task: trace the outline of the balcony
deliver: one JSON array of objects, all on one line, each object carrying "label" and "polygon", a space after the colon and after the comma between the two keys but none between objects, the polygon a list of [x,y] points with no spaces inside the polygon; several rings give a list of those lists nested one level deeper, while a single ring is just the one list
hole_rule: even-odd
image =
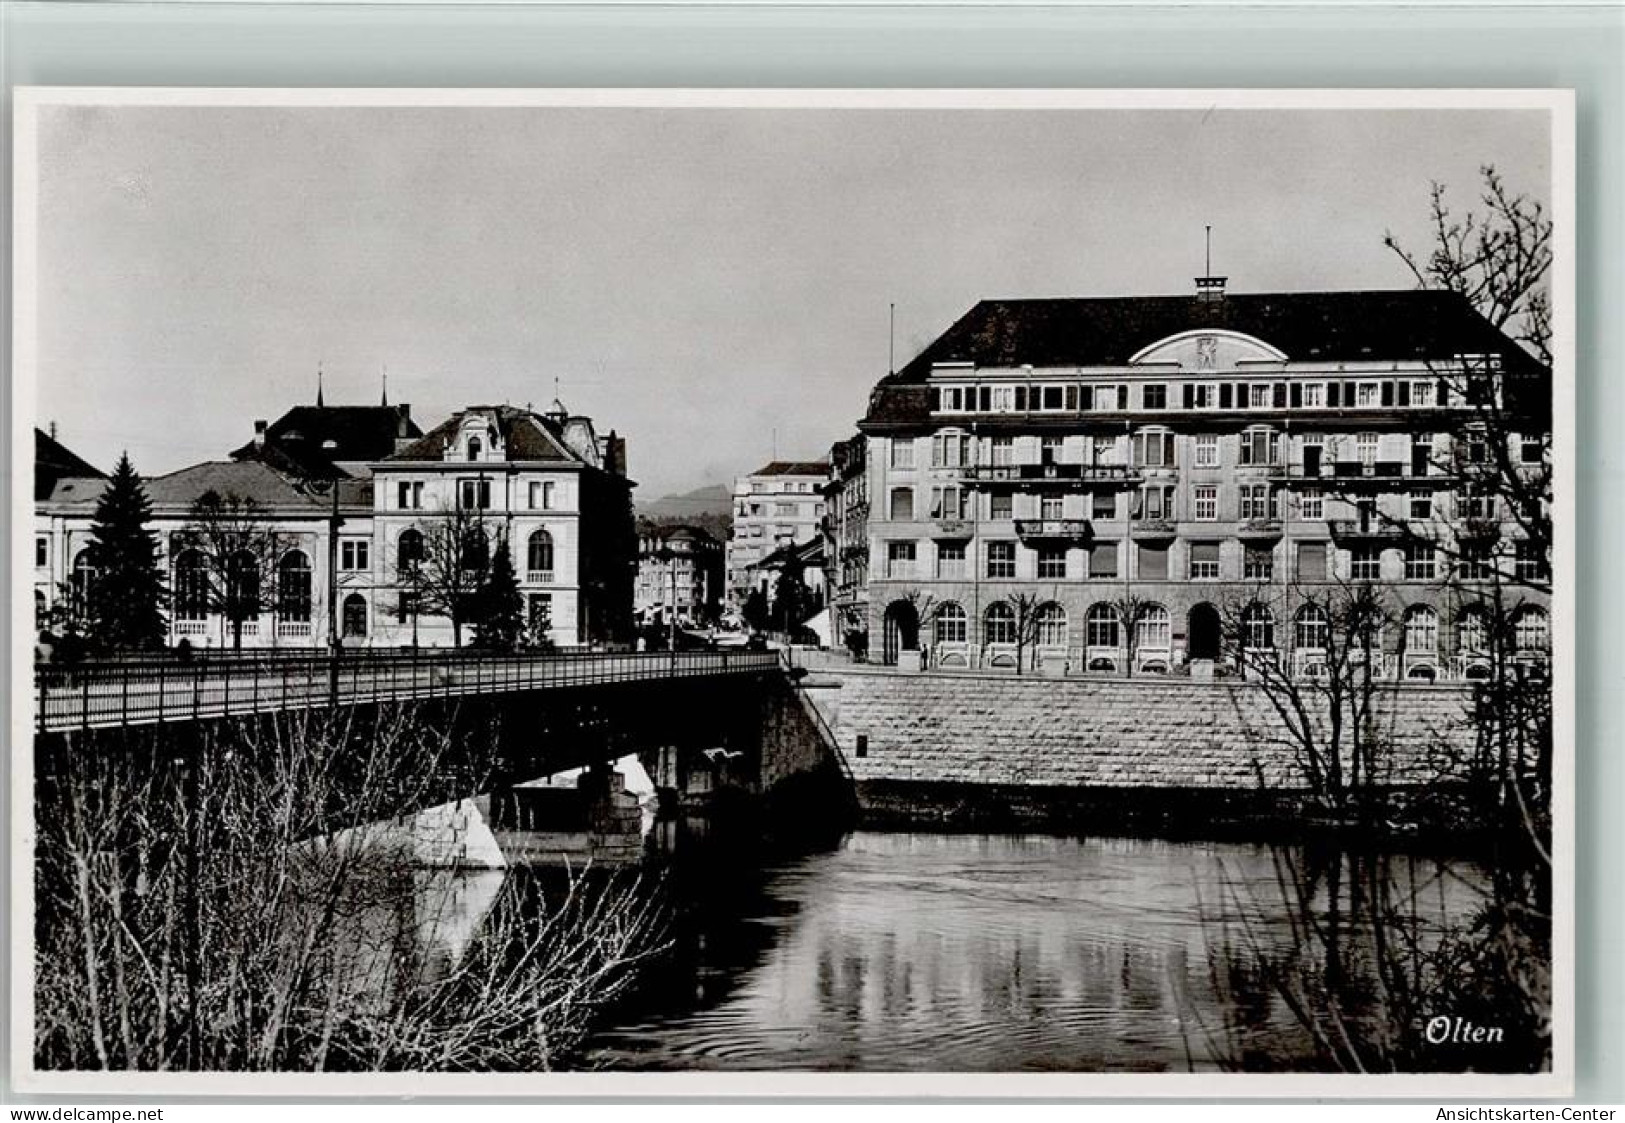
[{"label": "balcony", "polygon": [[312,624],[308,621],[295,621],[285,620],[276,622],[276,635],[278,639],[301,638],[309,638],[312,634]]},{"label": "balcony", "polygon": [[1088,541],[1094,538],[1090,519],[1055,519],[1015,520],[1015,533],[1022,541]]},{"label": "balcony", "polygon": [[1360,541],[1401,540],[1410,536],[1406,526],[1400,523],[1375,518],[1365,519],[1347,519],[1327,520],[1327,526],[1333,539],[1341,541]]},{"label": "balcony", "polygon": [[998,465],[982,465],[968,466],[963,469],[963,478],[970,482],[1018,485],[1028,483],[1045,483],[1082,489],[1106,486],[1111,487],[1127,486],[1141,479],[1140,469],[1126,466],[1071,463],[1052,463],[1048,464]]},{"label": "balcony", "polygon": [[1135,540],[1144,541],[1171,540],[1179,535],[1177,525],[1172,519],[1153,518],[1149,519],[1136,519],[1132,521],[1130,533]]},{"label": "balcony", "polygon": [[972,522],[966,519],[937,518],[933,520],[933,535],[940,538],[957,539],[973,537],[974,529]]},{"label": "balcony", "polygon": [[532,584],[551,584],[554,580],[554,571],[550,569],[546,570],[528,570],[526,574],[526,582]]},{"label": "balcony", "polygon": [[1237,537],[1250,540],[1268,540],[1280,538],[1283,532],[1282,520],[1276,517],[1243,519],[1237,526]]}]

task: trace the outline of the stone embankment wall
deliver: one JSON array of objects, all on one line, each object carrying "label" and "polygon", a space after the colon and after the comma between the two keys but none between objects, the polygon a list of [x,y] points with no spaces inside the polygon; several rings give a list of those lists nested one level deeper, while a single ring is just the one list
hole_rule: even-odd
[{"label": "stone embankment wall", "polygon": [[[808,682],[807,698],[820,709],[859,788],[906,783],[999,785],[1020,787],[1205,790],[1224,792],[1303,789],[1305,781],[1300,752],[1265,691],[1250,684],[1194,682],[1180,678],[1076,679],[970,674],[915,674],[855,669],[818,671]],[[1380,691],[1374,706],[1378,734],[1390,748],[1377,781],[1397,785],[1423,785],[1452,775],[1452,762],[1470,755],[1474,736],[1466,718],[1471,694],[1462,687],[1404,684]]]}]

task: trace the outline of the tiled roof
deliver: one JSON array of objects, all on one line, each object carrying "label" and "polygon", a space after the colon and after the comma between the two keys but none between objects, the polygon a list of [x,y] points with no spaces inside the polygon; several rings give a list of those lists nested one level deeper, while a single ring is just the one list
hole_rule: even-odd
[{"label": "tiled roof", "polygon": [[829,468],[827,458],[815,461],[798,462],[792,461],[772,461],[749,475],[755,476],[815,476],[822,477],[827,475]]},{"label": "tiled roof", "polygon": [[1476,312],[1464,297],[1443,290],[1391,290],[1227,295],[1211,303],[1192,296],[989,300],[980,302],[894,376],[897,382],[922,382],[935,362],[969,362],[979,366],[1121,365],[1149,345],[1181,332],[1210,328],[1250,334],[1282,350],[1290,360],[1364,361],[1413,359],[1461,354],[1502,354],[1509,366],[1530,367],[1535,360]]},{"label": "tiled roof", "polygon": [[557,433],[555,425],[547,416],[511,406],[473,407],[457,413],[399,452],[384,459],[398,460],[441,461],[446,447],[460,430],[466,416],[470,414],[488,414],[499,427],[508,461],[547,461],[583,463],[582,459],[567,447]]},{"label": "tiled roof", "polygon": [[[422,435],[421,429],[411,420],[407,406],[296,406],[268,426],[263,446],[252,441],[232,451],[233,460],[263,459],[280,469],[291,469],[303,474],[323,471],[335,461],[376,461],[393,454],[397,437],[416,438]],[[337,446],[329,452],[321,447],[330,439]]]},{"label": "tiled roof", "polygon": [[[213,461],[203,463],[145,481],[149,496],[155,507],[187,507],[208,491],[250,499],[269,509],[325,511],[329,503],[323,497],[299,487],[294,479],[277,472],[262,462],[251,461]],[[357,492],[340,491],[341,502],[350,503]],[[364,481],[354,481],[352,485],[360,485]]]},{"label": "tiled roof", "polygon": [[[88,490],[87,481],[103,480],[107,476],[42,430],[35,428],[35,470],[34,497],[36,501],[54,499],[59,483],[67,482],[73,489]],[[94,486],[94,493],[99,494],[101,486]]]}]

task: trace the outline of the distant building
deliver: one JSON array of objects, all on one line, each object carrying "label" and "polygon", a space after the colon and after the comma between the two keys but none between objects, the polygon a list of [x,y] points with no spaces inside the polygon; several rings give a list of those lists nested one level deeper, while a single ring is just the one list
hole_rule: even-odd
[{"label": "distant building", "polygon": [[[1223,609],[1237,607],[1249,650],[1278,653],[1306,674],[1325,664],[1326,619],[1305,595],[1353,582],[1378,590],[1393,620],[1373,658],[1381,675],[1432,680],[1483,674],[1484,602],[1496,573],[1537,576],[1546,563],[1502,500],[1474,481],[1474,465],[1504,461],[1538,473],[1550,449],[1549,371],[1454,293],[1418,290],[1225,295],[1222,278],[1203,278],[1195,296],[982,301],[905,367],[877,384],[860,428],[868,439],[871,659],[888,662],[922,644],[938,667],[1013,667],[1019,652],[1047,669],[1166,672],[1224,658]],[[1507,448],[1489,450],[1475,432],[1472,405],[1456,395],[1465,383],[1516,420]],[[1514,622],[1517,648],[1535,657],[1546,649],[1548,618],[1542,594],[1522,591]],[[1016,597],[1037,602],[1031,637],[1018,646]],[[1449,556],[1404,534],[1449,535]],[[1122,617],[1132,598],[1145,606],[1137,623]]]},{"label": "distant building", "polygon": [[805,462],[775,461],[735,481],[733,496],[733,536],[726,547],[729,594],[740,604],[751,588],[750,567],[781,547],[821,537],[824,505],[821,489],[827,481],[829,465],[825,460]]},{"label": "distant building", "polygon": [[668,622],[673,611],[679,622],[691,625],[714,619],[719,612],[723,588],[723,545],[705,530],[688,526],[655,526],[646,523],[639,530],[637,582],[634,597],[634,611],[640,622]]},{"label": "distant building", "polygon": [[868,526],[870,507],[866,438],[862,433],[831,447],[829,479],[823,488],[826,511],[824,519],[824,568],[831,619],[832,642],[838,646],[848,645],[848,640],[860,648],[865,644],[868,630],[869,533]]},{"label": "distant building", "polygon": [[[206,597],[202,558],[183,539],[195,501],[210,491],[255,501],[257,518],[280,551],[265,613],[242,623],[244,647],[324,647],[328,642],[328,589],[335,590],[333,610],[344,646],[444,646],[454,642],[450,620],[421,611],[409,569],[423,554],[424,533],[436,520],[471,511],[483,526],[488,551],[499,537],[507,538],[533,632],[561,646],[630,640],[636,548],[624,441],[613,433],[599,438],[590,420],[555,405],[546,415],[508,406],[470,406],[424,435],[411,421],[409,407],[297,406],[272,425],[257,421],[255,438],[224,459],[145,479],[172,592],[171,639],[199,646],[230,646],[231,630]],[[38,443],[37,489],[50,488],[36,503],[36,606],[43,616],[61,595],[89,582],[88,544],[94,507],[106,479],[49,438]]]}]

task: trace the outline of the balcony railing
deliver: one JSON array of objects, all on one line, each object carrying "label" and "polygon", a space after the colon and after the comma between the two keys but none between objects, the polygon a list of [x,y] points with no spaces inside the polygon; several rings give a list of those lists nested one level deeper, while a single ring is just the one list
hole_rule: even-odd
[{"label": "balcony railing", "polygon": [[1238,524],[1238,536],[1243,538],[1260,539],[1280,537],[1283,533],[1282,520],[1278,517],[1245,518]]},{"label": "balcony railing", "polygon": [[987,483],[1043,483],[1072,484],[1080,486],[1129,484],[1142,478],[1140,469],[1128,466],[1069,463],[1006,465],[974,465],[963,468],[963,478],[969,481]]},{"label": "balcony railing", "polygon": [[526,576],[528,583],[535,584],[551,584],[554,580],[554,571],[550,569],[544,570],[528,570]]},{"label": "balcony railing", "polygon": [[1369,519],[1341,519],[1327,520],[1326,524],[1333,538],[1343,540],[1398,540],[1410,537],[1410,533],[1404,524],[1387,521],[1377,518]]},{"label": "balcony railing", "polygon": [[1172,519],[1160,518],[1139,518],[1132,520],[1130,532],[1134,538],[1144,540],[1166,539],[1176,537],[1178,532],[1176,523]]},{"label": "balcony railing", "polygon": [[308,638],[312,633],[312,624],[308,621],[277,621],[276,626],[276,635],[280,638]]},{"label": "balcony railing", "polygon": [[1090,520],[1084,519],[1051,518],[1051,519],[1015,520],[1015,532],[1018,538],[1025,540],[1055,540],[1076,541],[1087,540],[1094,537]]}]

